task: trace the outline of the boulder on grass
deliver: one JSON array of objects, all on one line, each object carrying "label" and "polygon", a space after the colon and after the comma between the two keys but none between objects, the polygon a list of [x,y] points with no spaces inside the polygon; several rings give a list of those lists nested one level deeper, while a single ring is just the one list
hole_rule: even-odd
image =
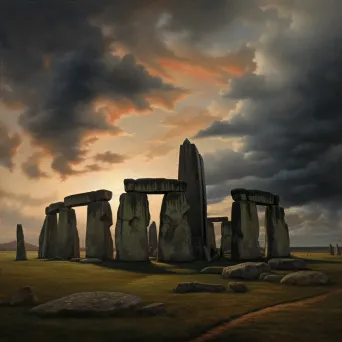
[{"label": "boulder on grass", "polygon": [[259,279],[259,278],[262,273],[269,272],[271,271],[270,267],[267,263],[261,262],[245,262],[247,263],[243,263],[232,266],[225,267],[222,272],[222,277],[225,278],[235,278],[247,280],[252,280]]},{"label": "boulder on grass", "polygon": [[300,259],[284,258],[275,258],[269,260],[268,263],[271,268],[271,269],[284,270],[304,270],[308,269],[308,268],[304,260]]},{"label": "boulder on grass", "polygon": [[287,275],[282,278],[281,283],[281,284],[288,285],[296,285],[309,286],[326,285],[329,283],[329,279],[327,275],[322,272],[314,271],[297,271],[299,272],[294,272]]}]

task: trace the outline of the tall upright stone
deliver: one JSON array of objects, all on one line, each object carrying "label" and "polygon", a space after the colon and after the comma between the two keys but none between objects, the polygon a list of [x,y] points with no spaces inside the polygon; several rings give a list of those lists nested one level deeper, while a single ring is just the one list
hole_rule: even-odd
[{"label": "tall upright stone", "polygon": [[284,208],[280,207],[277,205],[269,205],[266,207],[265,216],[265,255],[267,258],[286,257],[290,257],[290,243],[288,227],[285,221],[285,217]]},{"label": "tall upright stone", "polygon": [[150,256],[156,256],[157,254],[158,241],[157,240],[157,229],[155,221],[153,221],[149,227],[148,232],[149,253]]},{"label": "tall upright stone", "polygon": [[16,251],[16,260],[19,261],[23,261],[27,260],[27,256],[26,251],[25,242],[23,229],[21,224],[17,224],[16,231],[17,246]]},{"label": "tall upright stone", "polygon": [[214,223],[210,221],[207,221],[206,243],[206,245],[207,249],[208,247],[208,251],[210,254],[210,258],[214,256],[217,252],[216,248],[216,239],[215,234]]},{"label": "tall upright stone", "polygon": [[185,262],[194,260],[192,245],[191,232],[188,222],[188,218],[187,218],[190,207],[184,192],[172,192],[164,195],[162,203],[160,218],[160,225],[158,243],[158,261],[167,262]]},{"label": "tall upright stone", "polygon": [[110,229],[113,223],[112,212],[109,202],[105,201],[100,201],[96,202],[88,203],[87,210],[86,242],[86,258],[96,258],[104,260],[113,259],[113,242]]},{"label": "tall upright stone", "polygon": [[341,251],[339,246],[337,243],[335,249],[335,254],[337,255],[341,255]]},{"label": "tall upright stone", "polygon": [[221,243],[220,252],[221,256],[224,256],[224,254],[229,253],[231,253],[232,237],[232,233],[231,222],[229,221],[222,221],[221,226]]},{"label": "tall upright stone", "polygon": [[187,188],[186,195],[190,208],[188,214],[188,221],[191,231],[191,241],[193,249],[193,254],[196,259],[204,259],[204,252],[203,248],[206,244],[207,206],[206,194],[205,177],[203,158],[199,153],[195,145],[191,143],[187,138],[180,147],[178,175],[178,179],[187,182]]},{"label": "tall upright stone", "polygon": [[133,192],[121,194],[120,201],[117,213],[117,220],[115,230],[115,238],[116,260],[125,261],[149,261],[147,227],[150,221],[149,205],[147,195],[143,193]]},{"label": "tall upright stone", "polygon": [[241,201],[233,202],[232,207],[232,260],[247,260],[256,259],[261,256],[260,246],[258,241],[259,235],[259,224],[256,204],[253,202],[243,200]]},{"label": "tall upright stone", "polygon": [[77,222],[76,217],[75,210],[70,208],[62,208],[59,213],[58,227],[57,240],[57,256],[63,259],[67,259],[76,258],[80,256],[79,243],[79,237],[77,227]]},{"label": "tall upright stone", "polygon": [[334,252],[334,248],[330,243],[329,245],[329,251],[330,255],[334,255],[335,253]]},{"label": "tall upright stone", "polygon": [[47,214],[45,218],[44,222],[39,238],[39,243],[38,258],[52,258],[57,256],[57,230],[58,226],[57,221],[57,214],[55,213],[53,214]]}]

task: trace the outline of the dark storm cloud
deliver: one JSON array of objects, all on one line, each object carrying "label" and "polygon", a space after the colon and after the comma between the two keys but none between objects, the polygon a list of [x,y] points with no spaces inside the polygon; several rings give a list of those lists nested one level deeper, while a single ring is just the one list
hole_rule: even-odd
[{"label": "dark storm cloud", "polygon": [[40,169],[40,162],[43,156],[42,153],[37,152],[39,153],[35,153],[29,157],[28,158],[25,162],[23,162],[21,166],[22,168],[23,173],[30,179],[37,179],[44,178],[48,177],[48,174]]},{"label": "dark storm cloud", "polygon": [[4,123],[0,121],[0,166],[7,168],[11,171],[13,170],[14,166],[13,159],[21,143],[21,139],[19,134],[17,133],[10,133]]},{"label": "dark storm cloud", "polygon": [[124,156],[120,154],[115,153],[108,151],[107,151],[103,153],[99,153],[94,156],[94,160],[99,162],[111,164],[116,164],[124,162],[127,158]]}]

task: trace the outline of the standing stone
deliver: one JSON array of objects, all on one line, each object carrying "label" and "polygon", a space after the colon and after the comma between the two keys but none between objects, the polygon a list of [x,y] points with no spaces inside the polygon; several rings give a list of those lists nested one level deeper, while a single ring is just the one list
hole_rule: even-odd
[{"label": "standing stone", "polygon": [[193,254],[196,259],[204,259],[204,252],[203,248],[206,244],[207,206],[205,180],[204,165],[202,157],[199,153],[195,145],[190,143],[190,142],[187,138],[180,147],[179,160],[178,179],[186,182],[187,184],[186,197],[190,207],[188,214],[188,221],[191,231],[191,241],[193,248]]},{"label": "standing stone", "polygon": [[17,243],[16,256],[16,260],[18,261],[22,261],[27,260],[26,250],[25,243],[24,234],[23,229],[21,224],[17,224],[16,233]]},{"label": "standing stone", "polygon": [[116,260],[125,261],[149,261],[147,227],[150,221],[149,205],[147,195],[143,193],[130,192],[121,194],[117,215],[117,219],[115,231]]},{"label": "standing stone", "polygon": [[46,223],[46,218],[45,216],[44,222],[42,228],[40,232],[38,243],[38,259],[42,259],[43,257],[43,245],[45,233],[45,228],[46,226],[45,221]]},{"label": "standing stone", "polygon": [[158,243],[157,238],[157,230],[156,223],[153,221],[149,227],[148,234],[149,252],[149,256],[155,256],[157,252]]},{"label": "standing stone", "polygon": [[334,248],[330,243],[329,245],[329,251],[330,255],[334,255]]},{"label": "standing stone", "polygon": [[57,242],[57,257],[64,259],[78,258],[80,256],[79,245],[79,238],[77,228],[77,222],[76,217],[75,210],[70,208],[61,208],[59,215],[58,225]]},{"label": "standing stone", "polygon": [[102,260],[111,259],[113,258],[113,243],[111,235],[110,228],[113,223],[111,207],[108,201],[99,201],[97,202],[89,203],[87,207],[87,215],[86,238],[86,258],[97,258]]},{"label": "standing stone", "polygon": [[290,244],[288,227],[285,221],[285,217],[284,208],[280,207],[276,205],[270,205],[266,207],[265,216],[265,254],[266,258],[289,257],[290,255]]},{"label": "standing stone", "polygon": [[165,194],[162,203],[160,218],[160,224],[158,244],[158,261],[167,262],[182,262],[194,260],[194,259],[191,241],[191,231],[188,222],[187,215],[190,208],[187,202],[187,199],[184,192],[172,193]]},{"label": "standing stone", "polygon": [[232,203],[232,260],[247,260],[259,258],[261,255],[260,247],[258,239],[259,237],[259,224],[256,204],[254,202],[244,201],[240,201]]},{"label": "standing stone", "polygon": [[335,249],[335,254],[337,255],[341,255],[341,251],[339,246],[337,243]]},{"label": "standing stone", "polygon": [[231,253],[232,235],[232,233],[231,222],[227,221],[222,221],[221,226],[221,244],[220,251],[221,256],[224,256],[225,253]]},{"label": "standing stone", "polygon": [[211,258],[217,253],[216,246],[216,239],[215,234],[214,223],[210,221],[208,221],[207,224],[206,241],[206,245],[207,247]]},{"label": "standing stone", "polygon": [[51,258],[56,257],[57,239],[57,226],[58,228],[57,219],[57,214],[55,213],[46,215],[42,229],[39,239],[39,245],[38,258]]}]

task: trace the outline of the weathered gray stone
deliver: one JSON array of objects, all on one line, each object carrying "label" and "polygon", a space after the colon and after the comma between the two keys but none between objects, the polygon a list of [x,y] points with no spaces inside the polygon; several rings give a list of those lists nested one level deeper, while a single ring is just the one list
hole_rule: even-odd
[{"label": "weathered gray stone", "polygon": [[222,256],[224,256],[225,253],[231,253],[232,245],[232,231],[231,222],[229,221],[223,221],[221,224],[221,244],[220,251]]},{"label": "weathered gray stone", "polygon": [[259,276],[259,280],[263,281],[264,280],[266,276],[271,275],[273,274],[269,272],[265,272],[263,273]]},{"label": "weathered gray stone", "polygon": [[329,247],[329,251],[330,255],[334,255],[335,253],[334,248],[330,243]]},{"label": "weathered gray stone", "polygon": [[142,300],[138,297],[128,294],[113,292],[97,291],[99,292],[85,292],[72,294],[37,306],[31,309],[29,312],[41,316],[56,316],[60,315],[69,317],[73,317],[96,316],[94,317],[113,316],[123,314],[127,312],[138,312],[136,311],[142,307]]},{"label": "weathered gray stone", "polygon": [[212,222],[207,222],[206,239],[206,247],[207,247],[209,251],[210,259],[215,255],[217,254],[216,239],[215,234],[214,223]]},{"label": "weathered gray stone", "polygon": [[193,254],[196,259],[202,259],[205,257],[203,247],[206,243],[206,225],[207,209],[206,188],[204,166],[203,159],[196,148],[195,144],[191,144],[187,138],[180,147],[178,175],[178,179],[186,182],[187,184],[186,196],[190,207],[188,214],[188,221],[191,231],[191,242],[193,249]]},{"label": "weathered gray stone", "polygon": [[263,280],[266,282],[275,283],[279,283],[284,276],[283,275],[271,274],[270,275],[266,275]]},{"label": "weathered gray stone", "polygon": [[94,191],[83,193],[68,196],[64,198],[64,206],[67,207],[75,207],[87,205],[93,202],[100,201],[110,201],[112,198],[112,192],[108,190],[101,189],[101,190]]},{"label": "weathered gray stone", "polygon": [[86,258],[96,258],[105,260],[113,258],[113,242],[110,229],[113,223],[112,212],[109,202],[105,201],[99,201],[97,202],[89,203],[87,209],[86,243]]},{"label": "weathered gray stone", "polygon": [[247,292],[247,287],[244,283],[240,282],[230,282],[228,283],[228,287],[232,292],[239,293],[243,293]]},{"label": "weathered gray stone", "polygon": [[10,307],[11,306],[32,306],[36,304],[37,300],[37,299],[33,292],[31,287],[27,286],[24,286],[19,289],[15,294],[13,294],[9,302]]},{"label": "weathered gray stone", "polygon": [[207,220],[209,222],[227,222],[229,221],[228,218],[229,217],[223,216],[221,217],[208,217]]},{"label": "weathered gray stone", "polygon": [[232,207],[232,260],[250,260],[259,258],[261,256],[261,252],[258,237],[259,239],[259,223],[256,204],[254,202],[246,201],[241,201],[237,202],[233,202]]},{"label": "weathered gray stone", "polygon": [[149,305],[142,307],[144,308],[139,309],[139,313],[142,315],[147,316],[154,316],[159,315],[165,313],[165,304],[163,303],[154,303]]},{"label": "weathered gray stone", "polygon": [[222,272],[224,268],[224,266],[210,266],[208,267],[207,267],[201,270],[201,273],[208,274],[222,274]]},{"label": "weathered gray stone", "polygon": [[193,252],[191,242],[191,231],[188,224],[187,215],[189,208],[185,194],[182,192],[175,192],[164,195],[162,203],[160,218],[160,225],[158,243],[158,261],[171,261],[178,262],[194,260]]},{"label": "weathered gray stone", "polygon": [[25,242],[23,229],[21,224],[17,224],[16,231],[17,244],[16,253],[16,260],[19,261],[23,261],[27,260],[27,256],[26,251]]},{"label": "weathered gray stone", "polygon": [[156,178],[142,178],[138,179],[124,179],[125,192],[136,192],[148,194],[164,194],[172,192],[186,191],[187,186],[186,182],[180,181],[176,179]]},{"label": "weathered gray stone", "polygon": [[335,251],[335,255],[341,255],[341,251],[339,246],[340,245],[336,244]]},{"label": "weathered gray stone", "polygon": [[281,284],[290,285],[297,285],[308,286],[325,285],[329,283],[329,279],[327,275],[322,272],[314,271],[297,271],[299,272],[295,272],[288,274],[282,278],[281,283]]},{"label": "weathered gray stone", "polygon": [[39,238],[39,246],[38,257],[43,259],[46,258],[52,258],[56,256],[57,248],[57,231],[58,227],[57,220],[57,214],[56,213],[52,214],[47,214],[45,218],[40,237]]},{"label": "weathered gray stone", "polygon": [[150,221],[149,205],[147,195],[143,193],[129,192],[121,195],[117,215],[117,220],[115,232],[116,259],[123,261],[149,261],[147,227]]},{"label": "weathered gray stone", "polygon": [[266,191],[249,189],[240,188],[236,188],[231,190],[231,195],[234,201],[250,201],[255,203],[259,205],[278,205],[279,203],[279,196]]},{"label": "weathered gray stone", "polygon": [[153,257],[158,255],[157,254],[158,243],[157,238],[157,230],[156,223],[153,221],[149,227],[148,232],[149,253],[149,256]]},{"label": "weathered gray stone", "polygon": [[45,214],[47,215],[51,214],[55,214],[59,213],[60,209],[64,208],[64,202],[55,202],[57,203],[52,203],[47,207],[45,209]]},{"label": "weathered gray stone", "polygon": [[288,227],[285,221],[285,217],[284,208],[275,205],[267,206],[265,213],[265,253],[267,258],[280,257],[290,257],[290,241]]},{"label": "weathered gray stone", "polygon": [[58,223],[57,236],[57,257],[64,259],[68,259],[80,257],[79,243],[79,239],[77,227],[77,222],[75,212],[75,210],[70,208],[64,208],[60,210]]},{"label": "weathered gray stone", "polygon": [[267,263],[261,262],[245,262],[247,263],[243,263],[232,266],[225,267],[222,272],[222,277],[225,278],[238,278],[248,280],[260,279],[259,278],[262,273],[270,272],[271,271],[270,267]]},{"label": "weathered gray stone", "polygon": [[301,259],[287,258],[278,258],[276,259],[269,259],[268,263],[271,268],[271,269],[284,270],[304,270],[308,268],[305,261]]},{"label": "weathered gray stone", "polygon": [[194,282],[189,282],[187,283],[179,283],[176,287],[174,291],[174,292],[179,293],[204,292],[224,292],[226,291],[226,287],[220,284],[210,284]]}]

